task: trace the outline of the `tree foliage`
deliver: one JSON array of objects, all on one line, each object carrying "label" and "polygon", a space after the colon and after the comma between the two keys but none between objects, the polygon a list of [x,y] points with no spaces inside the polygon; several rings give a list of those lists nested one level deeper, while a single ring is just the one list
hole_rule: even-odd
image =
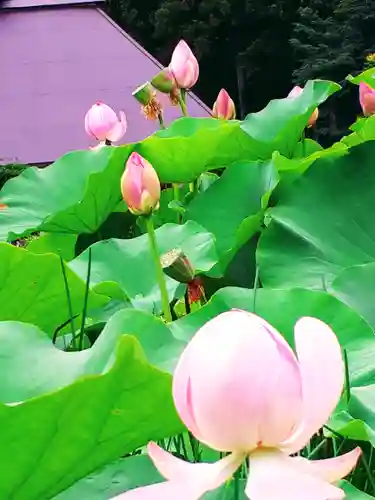
[{"label": "tree foliage", "polygon": [[343,133],[359,112],[357,89],[345,83],[346,76],[350,73],[361,71],[367,54],[375,50],[375,0],[158,0],[109,0],[109,12],[122,26],[164,64],[168,64],[173,48],[180,38],[184,38],[192,47],[200,61],[201,77],[195,91],[209,106],[213,103],[220,88],[224,86],[235,100],[240,115],[261,109],[271,99],[285,96],[294,84],[304,85],[307,80],[313,78],[326,78],[344,83],[343,91],[330,101],[329,107],[322,109],[317,136],[325,143],[330,143]]}]

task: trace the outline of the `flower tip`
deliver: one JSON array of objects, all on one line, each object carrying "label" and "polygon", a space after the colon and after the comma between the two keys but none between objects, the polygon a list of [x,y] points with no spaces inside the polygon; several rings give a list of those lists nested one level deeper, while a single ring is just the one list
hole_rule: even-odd
[{"label": "flower tip", "polygon": [[199,65],[197,60],[189,46],[184,40],[180,40],[173,51],[171,61],[169,65],[169,69],[173,76],[176,83],[179,88],[188,90],[197,82],[199,75]]},{"label": "flower tip", "polygon": [[152,165],[137,152],[132,152],[129,157],[126,163],[126,167],[122,175],[120,184],[122,196],[130,211],[136,215],[149,215],[153,211],[157,209],[159,205],[161,187],[158,176]]},{"label": "flower tip", "polygon": [[105,141],[107,140],[113,142],[120,140],[126,132],[127,125],[125,113],[121,110],[120,115],[120,120],[117,116],[114,110],[109,106],[98,100],[87,112],[85,116],[85,129],[87,134],[94,139],[101,141]]},{"label": "flower tip", "polygon": [[303,92],[303,88],[299,86],[295,86],[290,92],[289,91],[288,98],[294,98],[298,96]]},{"label": "flower tip", "polygon": [[233,101],[227,91],[223,87],[219,93],[212,110],[212,116],[216,118],[221,119],[227,120],[234,119],[236,115],[235,105]]}]

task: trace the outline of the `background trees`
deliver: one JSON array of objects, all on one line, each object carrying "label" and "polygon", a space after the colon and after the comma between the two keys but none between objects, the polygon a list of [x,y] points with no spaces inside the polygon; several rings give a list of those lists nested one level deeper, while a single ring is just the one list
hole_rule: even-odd
[{"label": "background trees", "polygon": [[167,64],[174,46],[180,38],[184,38],[194,50],[201,64],[201,76],[195,91],[209,106],[213,103],[220,88],[225,87],[234,99],[240,116],[263,108],[270,99],[285,96],[294,84],[303,85],[309,78],[328,78],[344,84],[343,90],[322,109],[317,132],[320,140],[327,145],[344,132],[359,112],[357,88],[346,84],[345,77],[350,73],[356,73],[363,69],[366,55],[375,50],[375,0],[143,0],[109,0],[108,9],[117,22],[163,63]]}]

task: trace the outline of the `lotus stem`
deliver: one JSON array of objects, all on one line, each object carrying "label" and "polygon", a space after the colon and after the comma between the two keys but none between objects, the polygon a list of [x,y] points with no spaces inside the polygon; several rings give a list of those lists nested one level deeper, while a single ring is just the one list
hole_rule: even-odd
[{"label": "lotus stem", "polygon": [[168,294],[166,284],[165,277],[160,259],[160,255],[158,249],[156,239],[154,226],[151,214],[150,216],[145,217],[145,219],[148,235],[150,248],[153,260],[155,265],[156,275],[157,280],[159,287],[161,295],[162,305],[164,315],[164,319],[168,322],[172,322],[172,318],[170,308]]}]

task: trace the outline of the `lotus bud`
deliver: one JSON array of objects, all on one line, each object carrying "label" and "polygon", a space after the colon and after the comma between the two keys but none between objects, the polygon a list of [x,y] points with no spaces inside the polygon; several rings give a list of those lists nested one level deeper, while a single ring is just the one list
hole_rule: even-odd
[{"label": "lotus bud", "polygon": [[124,136],[127,128],[127,123],[125,113],[120,110],[120,120],[117,116],[113,109],[101,102],[96,102],[85,115],[85,129],[87,134],[91,137],[102,142],[110,143],[118,141]]},{"label": "lotus bud", "polygon": [[164,273],[173,279],[181,283],[185,283],[186,284],[192,281],[194,277],[194,270],[189,260],[181,249],[174,249],[162,255],[161,260],[162,265]]},{"label": "lotus bud", "polygon": [[169,69],[173,75],[178,87],[187,90],[194,86],[198,79],[199,75],[199,65],[197,60],[190,48],[185,41],[181,40],[174,49],[169,67]]},{"label": "lotus bud", "polygon": [[212,114],[215,118],[227,120],[234,119],[236,115],[235,105],[228,93],[225,89],[221,89],[219,93],[216,101],[214,104]]},{"label": "lotus bud", "polygon": [[149,82],[147,82],[136,89],[132,94],[135,98],[141,105],[142,112],[147,119],[152,120],[161,119],[162,115],[162,105],[156,97],[156,92]]},{"label": "lotus bud", "polygon": [[133,152],[126,163],[126,167],[121,179],[121,192],[124,200],[127,204],[130,211],[136,215],[150,215],[153,211],[159,207],[159,203],[161,191],[159,178],[156,172],[150,163],[137,153]]},{"label": "lotus bud", "polygon": [[[319,111],[317,107],[313,112],[309,119],[307,126],[310,127],[314,126],[319,116]],[[299,86],[295,86],[288,95],[288,98],[295,98],[299,96],[303,91],[303,89]]]},{"label": "lotus bud", "polygon": [[369,116],[375,114],[375,90],[365,83],[360,81],[359,92],[359,97],[360,103],[364,116]]},{"label": "lotus bud", "polygon": [[173,75],[169,69],[165,68],[156,75],[151,81],[152,86],[157,90],[165,94],[169,94],[175,89],[176,85]]}]

